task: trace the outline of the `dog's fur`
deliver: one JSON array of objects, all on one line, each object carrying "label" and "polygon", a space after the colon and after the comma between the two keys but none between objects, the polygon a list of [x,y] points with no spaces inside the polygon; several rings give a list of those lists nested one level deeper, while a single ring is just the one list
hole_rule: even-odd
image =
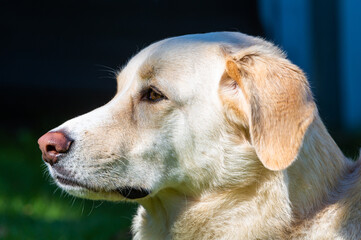
[{"label": "dog's fur", "polygon": [[[67,122],[52,131],[65,131],[74,141],[69,152],[62,155],[57,164],[48,167],[55,180],[59,176],[81,184],[77,186],[57,182],[61,188],[74,195],[87,198],[117,201],[128,200],[115,190],[121,187],[140,188],[151,191],[148,196],[132,200],[140,204],[133,226],[134,239],[361,239],[361,180],[360,160],[355,162],[345,158],[325,128],[319,116],[307,81],[302,71],[290,62],[278,48],[264,40],[239,33],[224,32],[183,36],[168,39],[152,44],[133,57],[117,76],[118,91],[114,99],[104,106]],[[167,97],[153,102],[143,96],[151,87]]]}]

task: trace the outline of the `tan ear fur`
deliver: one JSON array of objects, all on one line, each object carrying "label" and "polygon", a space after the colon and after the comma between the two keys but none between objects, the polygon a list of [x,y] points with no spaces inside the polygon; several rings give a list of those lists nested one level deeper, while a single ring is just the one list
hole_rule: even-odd
[{"label": "tan ear fur", "polygon": [[259,51],[243,51],[243,53],[229,59],[226,64],[226,73],[237,83],[250,107],[248,115],[250,138],[253,145],[259,158],[265,167],[272,170],[281,170],[286,168],[296,159],[308,126],[312,123],[316,109],[308,83],[302,71],[278,53],[278,54],[263,53]]}]

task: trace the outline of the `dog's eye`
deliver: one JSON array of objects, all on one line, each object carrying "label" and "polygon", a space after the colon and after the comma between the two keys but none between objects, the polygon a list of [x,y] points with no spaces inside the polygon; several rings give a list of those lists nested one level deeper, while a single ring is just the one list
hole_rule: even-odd
[{"label": "dog's eye", "polygon": [[157,102],[162,100],[167,99],[159,90],[154,87],[152,87],[148,89],[143,92],[141,100],[151,102]]}]

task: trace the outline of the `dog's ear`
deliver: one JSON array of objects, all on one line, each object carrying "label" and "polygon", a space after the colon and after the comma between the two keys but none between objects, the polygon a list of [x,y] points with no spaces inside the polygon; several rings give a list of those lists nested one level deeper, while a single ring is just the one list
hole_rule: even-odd
[{"label": "dog's ear", "polygon": [[[246,121],[249,134],[249,139],[254,147],[259,158],[265,167],[272,170],[281,170],[287,168],[296,158],[303,141],[304,136],[308,127],[313,121],[316,109],[308,83],[302,71],[283,57],[282,53],[266,53],[253,49],[245,50],[240,54],[229,56],[226,62],[226,72],[221,82],[222,86],[223,97],[229,104],[228,105],[236,115]],[[224,91],[224,88],[228,88],[228,91]],[[229,94],[234,94],[234,96],[229,96]]]}]

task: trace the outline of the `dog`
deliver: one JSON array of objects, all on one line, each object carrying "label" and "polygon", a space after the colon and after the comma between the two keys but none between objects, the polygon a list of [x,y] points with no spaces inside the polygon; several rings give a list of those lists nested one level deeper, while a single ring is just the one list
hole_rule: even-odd
[{"label": "dog", "polygon": [[117,75],[118,92],[109,103],[84,115],[72,119],[42,136],[38,142],[50,174],[60,188],[77,197],[115,201],[130,201],[139,203],[138,211],[133,220],[132,229],[134,239],[355,239],[361,239],[361,173],[360,160],[352,161],[344,156],[327,131],[319,116],[308,82],[301,69],[290,62],[281,50],[263,39],[233,32],[210,33],[180,36],[159,41],[147,47],[134,56]]}]

